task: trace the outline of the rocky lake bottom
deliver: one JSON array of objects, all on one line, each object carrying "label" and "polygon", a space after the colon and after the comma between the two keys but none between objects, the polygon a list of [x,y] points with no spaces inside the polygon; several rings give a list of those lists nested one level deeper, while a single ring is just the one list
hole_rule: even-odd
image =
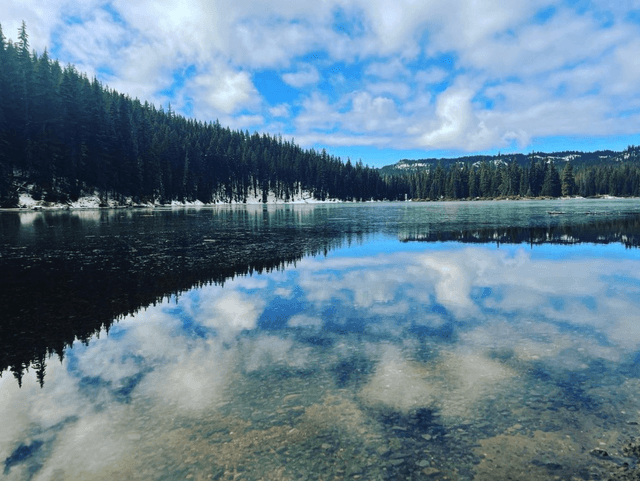
[{"label": "rocky lake bottom", "polygon": [[[36,213],[18,223],[3,219],[3,266],[22,266],[12,279],[13,295],[2,294],[8,322],[2,324],[0,399],[2,475],[6,480],[143,479],[172,480],[640,480],[640,254],[632,244],[638,223],[626,203],[620,223],[613,209],[592,234],[581,221],[549,220],[547,211],[561,208],[534,204],[530,217],[540,216],[532,228],[480,226],[459,219],[472,211],[437,211],[427,218],[414,206],[373,211],[341,206],[239,210],[100,214],[77,223],[68,220],[74,213]],[[29,295],[28,285],[42,275],[52,288],[40,297]],[[585,211],[583,204],[564,204],[562,212]],[[447,214],[456,225],[434,228]],[[275,256],[279,239],[288,239],[280,257]],[[64,257],[64,245],[83,255]],[[103,301],[96,310],[96,287]],[[73,229],[64,235],[60,225]]]}]

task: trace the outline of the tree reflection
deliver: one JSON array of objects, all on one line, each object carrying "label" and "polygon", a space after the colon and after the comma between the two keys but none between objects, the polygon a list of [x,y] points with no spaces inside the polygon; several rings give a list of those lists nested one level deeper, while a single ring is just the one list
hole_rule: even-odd
[{"label": "tree reflection", "polygon": [[44,384],[47,359],[56,354],[62,361],[66,348],[76,340],[86,343],[103,329],[107,332],[117,320],[170,296],[210,284],[222,284],[235,277],[284,269],[306,256],[326,254],[337,247],[358,243],[379,232],[397,237],[402,241],[486,243],[568,244],[581,243],[620,243],[628,247],[640,246],[640,216],[633,214],[615,217],[595,216],[555,220],[547,225],[507,225],[477,226],[470,222],[433,225],[419,219],[410,223],[398,216],[393,221],[358,214],[355,210],[337,209],[336,213],[349,219],[331,217],[326,209],[260,208],[255,209],[136,213],[117,211],[95,212],[83,219],[73,214],[39,215],[23,226],[17,214],[0,216],[2,252],[0,259],[0,304],[2,308],[0,327],[0,373],[10,370],[20,385],[25,371],[33,368],[40,385]]}]

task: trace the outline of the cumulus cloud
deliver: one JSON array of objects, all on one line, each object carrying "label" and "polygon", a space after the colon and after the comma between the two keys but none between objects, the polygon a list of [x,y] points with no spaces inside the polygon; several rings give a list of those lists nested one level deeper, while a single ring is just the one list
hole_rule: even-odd
[{"label": "cumulus cloud", "polygon": [[[112,405],[108,411],[95,413],[83,417],[62,432],[56,442],[51,457],[33,479],[42,480],[62,478],[72,480],[82,480],[98,476],[102,478],[118,478],[124,473],[131,473],[136,465],[136,451],[134,441],[126,437],[125,419],[131,419],[131,414],[125,416],[126,407]],[[120,417],[120,422],[113,422]]]},{"label": "cumulus cloud", "polygon": [[427,69],[417,71],[415,75],[415,80],[421,84],[432,84],[439,83],[446,79],[450,75],[445,69],[437,67],[432,67]]},{"label": "cumulus cloud", "polygon": [[[45,48],[51,48],[51,37],[65,11],[63,1],[39,2],[23,2],[15,0],[9,0],[0,3],[0,18],[4,36],[10,39],[17,39],[17,34],[23,20],[27,23],[28,29],[30,46],[35,49],[41,52]],[[86,2],[90,8],[95,6],[95,2]]]},{"label": "cumulus cloud", "polygon": [[284,104],[279,104],[269,109],[269,113],[274,117],[289,117],[290,113],[290,109],[288,105]]},{"label": "cumulus cloud", "polygon": [[471,104],[471,100],[474,92],[468,89],[450,88],[438,97],[436,108],[436,114],[438,122],[438,126],[433,130],[424,134],[420,140],[426,147],[454,147],[465,141],[471,129],[475,128],[478,122],[474,115]]},{"label": "cumulus cloud", "polygon": [[195,91],[199,93],[198,97],[204,101],[208,107],[215,111],[221,112],[225,114],[229,114],[256,101],[257,90],[253,84],[248,73],[228,70],[226,71],[217,71],[208,75],[201,75],[194,78],[192,82]]},{"label": "cumulus cloud", "polygon": [[386,62],[370,62],[365,69],[365,74],[387,80],[396,80],[400,77],[405,77],[410,76],[410,71],[408,67],[404,65],[401,59],[397,58],[393,58]]},{"label": "cumulus cloud", "polygon": [[314,84],[318,82],[320,78],[318,71],[315,67],[306,65],[303,69],[294,72],[286,73],[282,75],[283,80],[288,84],[294,87],[299,88]]},{"label": "cumulus cloud", "polygon": [[377,83],[371,83],[367,85],[367,90],[375,95],[388,94],[392,95],[401,99],[405,99],[410,96],[411,90],[407,84],[399,82],[379,82]]},{"label": "cumulus cloud", "polygon": [[[306,146],[375,146],[381,148],[472,151],[516,145],[522,148],[551,136],[630,136],[638,131],[640,98],[636,87],[640,78],[637,25],[628,19],[634,2],[619,2],[614,6],[592,1],[587,9],[545,0],[506,5],[501,1],[454,0],[450,3],[376,0],[305,2],[300,3],[216,0],[105,2],[6,0],[0,3],[0,15],[5,35],[14,39],[22,18],[27,22],[32,46],[40,51],[47,47],[64,62],[74,62],[83,71],[132,96],[173,107],[207,121],[217,118],[234,128],[283,129]],[[272,99],[269,85],[254,83],[260,73],[272,74],[291,86],[291,97]],[[174,78],[187,71],[181,83]],[[266,124],[275,116],[278,124]]]},{"label": "cumulus cloud", "polygon": [[[335,258],[322,263],[314,260],[303,260],[300,264],[299,284],[309,301],[320,306],[328,302],[338,305],[345,303],[359,309],[361,317],[378,316],[391,316],[398,321],[402,319],[430,328],[439,328],[446,322],[438,313],[414,311],[408,318],[411,302],[428,307],[438,303],[458,322],[485,319],[485,309],[532,318],[545,318],[550,322],[569,323],[579,327],[589,326],[605,334],[619,348],[631,350],[640,344],[640,330],[634,327],[634,320],[640,316],[640,305],[637,301],[637,293],[628,286],[624,288],[616,287],[639,279],[634,262],[591,260],[588,264],[579,259],[559,260],[532,259],[529,252],[518,248],[512,255],[497,249],[466,248],[450,252],[426,252],[411,256],[401,254],[364,258]],[[496,294],[479,301],[477,297],[478,289],[492,289]],[[563,299],[561,308],[553,302],[559,298]],[[619,278],[615,280],[609,275],[614,271]],[[620,294],[612,297],[612,289]]]},{"label": "cumulus cloud", "polygon": [[323,322],[320,317],[312,316],[305,314],[298,314],[293,316],[289,319],[288,324],[290,327],[311,328],[319,328],[322,326]]},{"label": "cumulus cloud", "polygon": [[390,98],[382,96],[373,96],[366,92],[358,92],[353,96],[352,103],[352,109],[347,118],[345,123],[354,131],[357,126],[366,131],[377,131],[382,129],[383,125],[393,131],[393,124],[398,121],[398,115],[395,102]]}]

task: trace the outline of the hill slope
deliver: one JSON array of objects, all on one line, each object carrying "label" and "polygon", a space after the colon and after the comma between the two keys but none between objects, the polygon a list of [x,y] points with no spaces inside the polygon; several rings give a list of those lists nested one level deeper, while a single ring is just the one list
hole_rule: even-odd
[{"label": "hill slope", "polygon": [[[640,196],[640,149],[632,146],[623,152],[570,152],[461,157],[456,159],[403,160],[394,165],[376,169],[310,149],[305,149],[278,136],[230,130],[217,122],[201,122],[178,115],[169,108],[165,110],[110,89],[80,73],[71,65],[64,67],[49,58],[46,50],[40,55],[30,52],[26,28],[23,24],[17,43],[5,42],[0,26],[0,207],[18,207],[21,195],[43,203],[77,205],[80,197],[93,196],[95,205],[202,203],[237,203],[306,200],[355,200],[454,199],[575,195],[589,196],[600,195]],[[564,172],[565,164],[575,168],[575,172]]]},{"label": "hill slope", "polygon": [[471,164],[477,166],[484,161],[494,165],[515,163],[523,167],[530,164],[532,160],[550,160],[561,166],[570,160],[574,168],[579,169],[583,167],[611,165],[619,165],[625,162],[640,162],[640,147],[631,146],[621,153],[609,150],[591,152],[569,151],[544,153],[543,151],[525,155],[520,153],[505,155],[475,155],[452,158],[429,158],[412,160],[403,159],[394,164],[388,165],[380,168],[380,173],[384,175],[401,175],[433,169],[440,163],[445,169],[453,165]]},{"label": "hill slope", "polygon": [[120,203],[223,202],[242,202],[273,199],[288,200],[305,196],[319,200],[332,199],[348,200],[383,199],[392,196],[379,172],[358,162],[354,165],[326,153],[303,149],[291,142],[264,134],[234,131],[215,122],[202,122],[176,115],[169,107],[166,111],[103,86],[96,78],[90,80],[71,65],[64,67],[49,58],[46,50],[40,55],[30,52],[26,28],[23,24],[17,43],[5,42],[0,29],[0,206],[16,207],[20,195],[25,188],[37,200],[64,203],[77,200],[79,196],[96,194],[105,206],[114,200]]}]

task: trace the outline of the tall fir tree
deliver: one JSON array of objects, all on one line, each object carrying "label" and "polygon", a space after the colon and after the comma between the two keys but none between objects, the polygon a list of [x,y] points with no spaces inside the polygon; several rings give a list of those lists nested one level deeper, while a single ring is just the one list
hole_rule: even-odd
[{"label": "tall fir tree", "polygon": [[561,180],[561,192],[563,196],[570,196],[574,195],[575,191],[575,179],[573,171],[573,166],[570,160],[565,166],[562,171]]},{"label": "tall fir tree", "polygon": [[561,194],[561,184],[560,177],[558,171],[553,162],[548,162],[543,183],[541,191],[541,196],[554,197],[559,197]]}]

